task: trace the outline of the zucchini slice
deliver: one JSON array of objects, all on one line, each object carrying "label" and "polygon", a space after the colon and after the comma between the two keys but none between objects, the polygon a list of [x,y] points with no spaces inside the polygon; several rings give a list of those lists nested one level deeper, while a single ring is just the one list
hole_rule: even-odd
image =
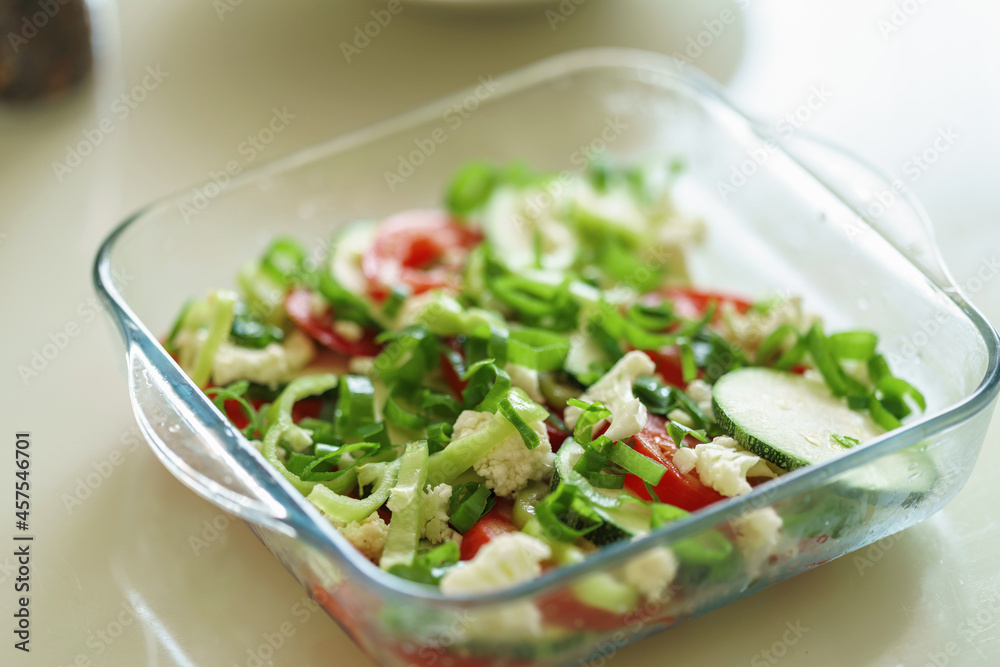
[{"label": "zucchini slice", "polygon": [[823,381],[768,368],[744,368],[726,374],[717,381],[713,388],[713,408],[720,425],[746,449],[786,470],[790,470],[824,461],[844,453],[847,449],[832,438],[833,434],[853,438],[863,443],[885,432],[867,414],[850,409],[845,399],[834,396]]}]

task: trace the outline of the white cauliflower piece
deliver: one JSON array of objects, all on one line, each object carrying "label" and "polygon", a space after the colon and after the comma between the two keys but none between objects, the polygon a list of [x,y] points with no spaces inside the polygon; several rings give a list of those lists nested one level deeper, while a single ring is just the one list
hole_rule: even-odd
[{"label": "white cauliflower piece", "polygon": [[461,536],[449,526],[449,502],[454,489],[448,484],[443,483],[433,488],[428,485],[423,492],[423,512],[424,524],[420,535],[435,545],[448,541],[455,541],[460,542]]},{"label": "white cauliflower piece", "polygon": [[369,559],[376,562],[380,559],[386,543],[388,527],[384,520],[379,516],[378,512],[374,512],[361,522],[344,523],[331,518],[331,520],[342,535]]},{"label": "white cauliflower piece", "polygon": [[[526,447],[520,435],[515,430],[495,446],[492,450],[476,461],[473,467],[476,473],[485,478],[485,484],[499,496],[510,496],[526,486],[530,480],[541,480],[549,475],[553,464],[553,455],[544,422],[542,420],[528,424],[539,436],[540,444],[531,451]],[[494,415],[488,412],[463,411],[456,420],[452,439],[456,440],[470,433],[480,430],[493,420]]]},{"label": "white cauliflower piece", "polygon": [[694,379],[688,385],[685,392],[695,403],[699,409],[707,415],[711,416],[713,414],[712,399],[712,387],[702,379]]},{"label": "white cauliflower piece", "polygon": [[[610,425],[605,435],[613,441],[624,440],[638,433],[645,425],[647,418],[647,410],[640,400],[633,395],[632,386],[639,377],[654,374],[656,364],[642,351],[630,351],[619,360],[605,375],[592,385],[580,396],[580,400],[587,402],[601,401],[611,412]],[[571,406],[566,408],[564,421],[569,428],[573,428],[582,411],[579,407]]]},{"label": "white cauliflower piece", "polygon": [[719,332],[722,337],[739,349],[751,353],[756,352],[767,337],[781,326],[791,324],[798,331],[805,331],[816,318],[805,314],[802,308],[801,297],[793,296],[761,309],[754,308],[741,315],[733,303],[724,301],[720,305],[721,320],[719,324]]},{"label": "white cauliflower piece", "polygon": [[[295,329],[288,334],[282,343],[273,342],[262,349],[254,349],[237,346],[227,341],[221,344],[213,360],[212,379],[215,384],[222,386],[244,379],[276,389],[279,385],[289,382],[315,357],[315,349],[311,340],[299,330]],[[204,343],[204,337],[199,336],[198,346]]]},{"label": "white cauliflower piece", "polygon": [[727,436],[720,436],[707,443],[701,443],[694,447],[679,448],[673,458],[673,462],[684,475],[695,469],[701,481],[725,496],[730,497],[747,493],[753,489],[747,480],[748,477],[766,477],[773,478],[778,475],[767,462],[744,449],[733,439]]},{"label": "white cauliflower piece", "polygon": [[772,507],[766,507],[761,509],[751,511],[731,521],[730,524],[734,531],[734,541],[745,559],[748,574],[752,577],[757,577],[761,573],[762,567],[770,557],[778,552],[781,535],[782,519]]},{"label": "white cauliflower piece", "polygon": [[512,363],[507,363],[504,369],[510,377],[512,386],[522,389],[527,394],[529,398],[537,403],[544,404],[545,400],[540,388],[538,371],[534,370]]},{"label": "white cauliflower piece", "polygon": [[482,547],[472,559],[447,571],[440,582],[441,591],[446,595],[482,594],[505,589],[538,577],[542,571],[541,563],[551,557],[551,549],[545,542],[523,533],[515,532],[497,536]]},{"label": "white cauliflower piece", "polygon": [[633,586],[650,601],[667,602],[672,596],[670,588],[678,571],[679,564],[677,558],[670,549],[663,547],[654,547],[633,558],[622,568],[621,577],[627,583]]}]

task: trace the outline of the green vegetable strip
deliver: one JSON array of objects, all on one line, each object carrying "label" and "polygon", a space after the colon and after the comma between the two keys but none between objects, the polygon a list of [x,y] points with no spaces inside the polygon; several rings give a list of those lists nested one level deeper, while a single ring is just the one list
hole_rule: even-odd
[{"label": "green vegetable strip", "polygon": [[415,431],[422,429],[426,426],[426,420],[414,413],[406,410],[400,406],[396,399],[396,394],[400,392],[400,386],[397,386],[394,390],[390,392],[386,399],[383,411],[385,420],[395,425],[408,430]]},{"label": "green vegetable strip", "polygon": [[460,216],[466,216],[487,202],[498,182],[498,174],[497,169],[494,165],[484,162],[473,162],[464,166],[456,173],[447,189],[446,200],[446,206],[451,213]]},{"label": "green vegetable strip", "polygon": [[[450,523],[457,531],[464,534],[482,517],[486,510],[492,495],[488,487],[479,483],[471,483],[462,487],[472,486],[476,488],[466,499],[454,506],[451,512]],[[459,488],[453,491],[453,499],[458,498]]]},{"label": "green vegetable strip", "polygon": [[295,239],[288,237],[278,237],[271,244],[265,252],[261,260],[261,269],[269,278],[286,287],[293,283],[296,278],[302,274],[302,266],[306,256],[304,249]]},{"label": "green vegetable strip", "polygon": [[464,405],[468,408],[480,411],[495,412],[499,401],[510,391],[511,383],[510,376],[491,359],[485,359],[470,366],[462,378],[468,383],[462,394]]},{"label": "green vegetable strip", "polygon": [[[566,542],[571,542],[591,532],[600,526],[603,520],[584,503],[579,501],[577,488],[568,484],[560,484],[555,491],[547,496],[536,506],[535,516],[548,539]],[[567,520],[568,516],[573,516],[575,526],[571,526]]]},{"label": "green vegetable strip", "polygon": [[845,396],[848,390],[847,383],[844,378],[844,374],[836,359],[831,352],[826,338],[822,330],[815,324],[808,334],[809,346],[809,351],[818,369],[832,392],[837,396]]},{"label": "green vegetable strip", "polygon": [[399,460],[390,463],[372,464],[366,467],[381,466],[381,471],[377,476],[372,492],[364,498],[358,499],[339,494],[322,485],[316,484],[308,494],[307,499],[324,513],[344,523],[358,522],[362,521],[378,509],[388,500],[391,490],[396,483],[400,465]]},{"label": "green vegetable strip", "polygon": [[325,393],[338,386],[338,377],[331,374],[321,374],[298,378],[292,381],[279,396],[271,407],[269,413],[269,423],[262,443],[262,454],[285,478],[303,494],[308,495],[318,483],[303,481],[296,475],[287,469],[284,463],[278,457],[278,445],[285,433],[295,426],[291,414],[293,406],[301,399]]},{"label": "green vegetable strip", "polygon": [[678,344],[680,355],[683,378],[684,383],[689,383],[697,378],[697,367],[690,342],[683,342]]},{"label": "green vegetable strip", "polygon": [[674,506],[657,502],[652,505],[651,528],[655,529],[689,516],[689,512]]},{"label": "green vegetable strip", "polygon": [[924,396],[912,385],[901,378],[889,376],[883,376],[878,382],[875,388],[875,396],[882,404],[888,410],[898,419],[902,419],[911,413],[911,409],[905,399],[911,400],[922,412],[926,410],[926,402]]},{"label": "green vegetable strip", "polygon": [[901,426],[900,420],[884,407],[882,403],[877,398],[872,398],[869,405],[870,414],[874,421],[888,432]]},{"label": "green vegetable strip", "polygon": [[574,440],[583,445],[585,445],[593,440],[593,427],[601,421],[610,417],[611,413],[603,404],[598,401],[590,403],[576,399],[569,399],[568,405],[580,408],[584,411],[578,417],[573,433]]},{"label": "green vegetable strip", "polygon": [[570,349],[570,341],[566,336],[534,328],[513,329],[510,333],[507,350],[508,360],[512,363],[537,371],[551,371],[561,369]]},{"label": "green vegetable strip", "polygon": [[385,571],[396,565],[410,565],[414,561],[423,523],[423,490],[427,483],[428,469],[428,446],[425,440],[409,443],[400,459],[400,466],[396,486],[392,489],[389,502],[393,512],[389,527],[385,546],[380,562],[380,567]]},{"label": "green vegetable strip", "polygon": [[165,347],[168,352],[176,352],[177,348],[175,342],[177,336],[183,327],[187,315],[195,301],[194,299],[189,299],[183,304],[179,313],[171,328],[170,332],[165,342]]},{"label": "green vegetable strip", "polygon": [[416,582],[434,586],[438,585],[445,572],[460,560],[460,550],[457,543],[449,541],[417,556],[411,565],[395,565],[388,571],[394,575]]},{"label": "green vegetable strip", "polygon": [[873,333],[864,331],[855,331],[853,332],[844,332],[831,335],[828,339],[829,348],[835,358],[842,359],[847,359],[863,361],[868,361],[874,356],[878,340],[877,336]]},{"label": "green vegetable strip", "polygon": [[608,457],[612,462],[616,463],[629,472],[637,476],[644,481],[654,486],[658,484],[666,472],[666,467],[644,456],[622,442],[618,442],[611,449]]},{"label": "green vegetable strip", "polygon": [[212,321],[207,337],[198,354],[190,375],[193,382],[199,387],[204,387],[210,379],[215,356],[219,348],[227,339],[231,330],[237,297],[234,293],[226,290],[219,290],[212,293],[208,298],[213,310]]},{"label": "green vegetable strip", "polygon": [[514,408],[509,399],[505,397],[498,402],[498,413],[510,422],[521,437],[527,449],[532,450],[540,445],[540,439],[537,433],[525,422]]},{"label": "green vegetable strip", "polygon": [[683,440],[688,435],[703,443],[708,442],[709,440],[706,433],[702,430],[695,430],[688,427],[675,421],[669,421],[666,426],[668,434],[673,441],[680,447],[684,447]]},{"label": "green vegetable strip", "polygon": [[[434,486],[443,483],[451,483],[461,474],[473,466],[473,464],[507,437],[516,432],[512,424],[501,414],[496,414],[486,426],[464,436],[453,440],[441,451],[430,456],[428,465],[429,469],[429,483]],[[531,401],[518,390],[512,390],[508,396],[513,407],[524,421],[529,424],[543,419],[548,415],[547,410]]]},{"label": "green vegetable strip", "polygon": [[346,375],[341,378],[335,421],[340,434],[345,436],[354,435],[361,425],[373,422],[375,417],[374,406],[374,387],[372,381],[368,377],[356,375]]},{"label": "green vegetable strip", "polygon": [[758,349],[756,360],[758,364],[767,365],[791,336],[797,336],[797,328],[790,324],[785,324],[778,327],[767,336]]},{"label": "green vegetable strip", "polygon": [[590,475],[588,479],[595,488],[610,489],[622,489],[624,486],[625,475],[618,474],[598,473]]}]

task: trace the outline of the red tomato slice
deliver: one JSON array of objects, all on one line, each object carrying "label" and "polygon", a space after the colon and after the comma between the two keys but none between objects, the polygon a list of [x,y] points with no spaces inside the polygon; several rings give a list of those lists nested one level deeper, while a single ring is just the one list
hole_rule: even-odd
[{"label": "red tomato slice", "polygon": [[587,604],[578,599],[571,589],[563,588],[538,600],[539,608],[546,623],[559,627],[597,632],[612,631],[629,625],[632,613],[622,615],[613,613]]},{"label": "red tomato slice", "polygon": [[570,434],[557,428],[547,421],[544,421],[551,448],[554,453],[557,452],[566,439],[570,436]]},{"label": "red tomato slice", "polygon": [[513,504],[511,500],[503,498],[497,498],[494,507],[466,532],[463,536],[460,549],[461,560],[471,560],[479,550],[495,537],[507,533],[518,532],[511,518]]},{"label": "red tomato slice", "polygon": [[648,350],[644,352],[655,362],[657,372],[666,384],[681,388],[685,388],[688,384],[684,380],[683,368],[680,353],[677,346],[671,346],[658,350]]},{"label": "red tomato slice", "polygon": [[675,314],[690,319],[697,319],[703,315],[712,303],[717,303],[719,308],[723,303],[731,303],[741,315],[746,313],[753,303],[744,297],[717,291],[696,289],[691,287],[667,287],[661,293],[673,302]]},{"label": "red tomato slice", "polygon": [[334,330],[334,319],[332,310],[328,307],[324,313],[318,314],[313,311],[313,296],[310,290],[303,288],[297,288],[290,291],[285,299],[285,308],[289,317],[297,327],[320,344],[340,354],[353,357],[358,356],[370,357],[379,355],[380,347],[374,340],[376,333],[367,329],[358,341],[349,340]]},{"label": "red tomato slice", "polygon": [[482,239],[479,233],[457,222],[443,210],[414,210],[393,215],[381,223],[375,241],[362,258],[362,270],[369,283],[369,292],[374,299],[381,300],[387,297],[393,286],[407,285],[414,294],[455,284],[461,272],[469,249]]},{"label": "red tomato slice", "polygon": [[[692,512],[725,498],[711,487],[703,484],[694,470],[687,474],[682,473],[673,463],[673,456],[678,448],[667,432],[665,419],[658,415],[649,414],[645,428],[635,436],[635,450],[649,458],[659,462],[666,467],[666,472],[660,482],[654,489],[660,501]],[[652,499],[642,480],[634,475],[627,475],[625,481],[627,487],[644,499]]]}]

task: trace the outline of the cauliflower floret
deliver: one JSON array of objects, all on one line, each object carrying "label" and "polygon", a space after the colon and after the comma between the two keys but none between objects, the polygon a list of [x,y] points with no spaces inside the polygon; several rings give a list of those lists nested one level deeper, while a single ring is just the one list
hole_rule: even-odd
[{"label": "cauliflower floret", "polygon": [[658,602],[667,602],[672,596],[670,588],[678,571],[679,563],[673,552],[666,547],[654,547],[642,553],[629,561],[624,567],[621,572],[622,579],[639,590],[648,600]]},{"label": "cauliflower floret", "polygon": [[[492,450],[476,461],[473,467],[476,473],[484,477],[486,486],[500,496],[510,496],[526,486],[529,481],[543,479],[550,473],[553,463],[553,455],[544,423],[542,420],[528,424],[540,438],[540,444],[529,451],[518,432],[514,431],[495,446]],[[488,412],[463,411],[456,420],[452,439],[456,440],[468,434],[483,428],[493,420],[494,415]]]},{"label": "cauliflower floret", "polygon": [[[623,440],[639,432],[645,425],[647,418],[647,410],[640,400],[633,395],[632,387],[638,377],[654,374],[656,364],[642,351],[631,351],[619,360],[605,375],[592,385],[581,395],[580,400],[587,402],[601,401],[611,412],[610,425],[605,435],[613,441]],[[565,422],[571,430],[582,412],[580,408],[570,405],[565,412]]]},{"label": "cauliflower floret", "polygon": [[741,315],[733,303],[723,301],[720,306],[721,320],[719,326],[720,334],[729,342],[745,352],[752,353],[757,351],[763,341],[772,333],[782,326],[790,324],[798,331],[805,331],[817,317],[804,314],[799,296],[792,296],[762,309],[752,309]]},{"label": "cauliflower floret", "polygon": [[512,386],[522,389],[535,403],[545,404],[545,399],[540,390],[539,378],[539,374],[537,370],[533,370],[513,363],[507,363],[504,369],[510,377]]},{"label": "cauliflower floret", "polygon": [[551,557],[551,549],[545,542],[523,533],[515,532],[497,536],[484,545],[472,559],[446,572],[440,583],[442,593],[449,595],[481,594],[506,589],[539,576],[542,571],[541,563]]},{"label": "cauliflower floret", "polygon": [[[221,344],[213,360],[212,379],[216,385],[226,385],[235,381],[244,379],[276,389],[280,385],[288,382],[312,360],[315,355],[315,349],[311,340],[296,328],[288,334],[282,343],[273,342],[262,349],[252,349],[233,345],[227,341]],[[195,344],[199,346],[204,343],[204,336],[199,336]]]},{"label": "cauliflower floret", "polygon": [[683,474],[688,474],[692,469],[696,469],[700,480],[725,496],[730,497],[751,492],[752,488],[746,478],[751,477],[766,477],[773,478],[778,475],[767,462],[745,450],[733,439],[727,436],[720,436],[707,443],[702,443],[692,448],[679,448],[673,458],[673,462]]},{"label": "cauliflower floret", "polygon": [[734,531],[734,541],[745,559],[748,574],[752,577],[758,576],[764,563],[773,555],[778,552],[781,535],[782,519],[772,507],[765,507],[748,513],[731,521],[730,524]]},{"label": "cauliflower floret", "polygon": [[712,399],[712,387],[702,379],[694,379],[688,385],[685,392],[705,414],[710,416],[713,414]]},{"label": "cauliflower floret", "polygon": [[331,519],[335,526],[346,539],[372,561],[376,562],[380,559],[386,543],[388,527],[384,520],[379,516],[378,512],[374,512],[361,522],[344,523]]},{"label": "cauliflower floret", "polygon": [[435,487],[428,486],[423,492],[423,511],[424,525],[420,534],[435,545],[448,541],[456,541],[460,543],[461,535],[449,527],[449,502],[454,489],[448,484],[442,483]]}]

